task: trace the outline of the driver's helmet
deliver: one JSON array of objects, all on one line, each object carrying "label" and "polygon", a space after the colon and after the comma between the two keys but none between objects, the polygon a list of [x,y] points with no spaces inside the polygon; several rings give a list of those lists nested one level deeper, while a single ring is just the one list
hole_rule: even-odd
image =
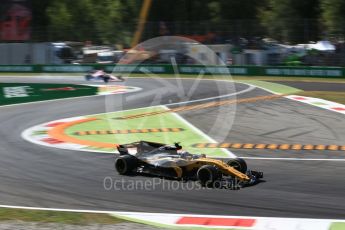
[{"label": "driver's helmet", "polygon": [[184,159],[191,159],[192,158],[192,154],[186,151],[184,151],[180,153],[180,157]]},{"label": "driver's helmet", "polygon": [[172,151],[176,151],[176,147],[174,146],[168,145],[163,146],[159,147],[159,150]]},{"label": "driver's helmet", "polygon": [[206,155],[205,154],[197,153],[199,154],[194,154],[193,156],[193,160],[194,159],[206,158]]}]

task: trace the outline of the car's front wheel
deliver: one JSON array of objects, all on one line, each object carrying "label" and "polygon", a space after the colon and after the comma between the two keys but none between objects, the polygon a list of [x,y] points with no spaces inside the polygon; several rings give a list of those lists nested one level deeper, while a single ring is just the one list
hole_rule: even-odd
[{"label": "car's front wheel", "polygon": [[230,160],[226,163],[230,166],[234,168],[238,171],[245,174],[247,171],[247,165],[245,161],[241,158],[235,158]]}]

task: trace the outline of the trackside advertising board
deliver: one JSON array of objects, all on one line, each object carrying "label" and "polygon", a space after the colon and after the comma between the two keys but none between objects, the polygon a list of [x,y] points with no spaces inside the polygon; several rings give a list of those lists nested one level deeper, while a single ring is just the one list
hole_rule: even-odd
[{"label": "trackside advertising board", "polygon": [[[211,75],[224,75],[229,74],[236,76],[293,76],[314,77],[345,78],[345,68],[337,67],[302,67],[268,66],[214,66],[192,65],[178,65],[177,70],[179,74],[187,74],[196,75],[200,74]],[[101,65],[97,64],[83,65],[69,64],[71,65],[0,65],[0,72],[9,72],[18,73],[22,72],[33,73],[84,73],[94,69],[103,69],[109,72],[119,73],[154,74],[174,74],[176,71],[172,65],[167,64],[147,65],[149,64],[131,65]]]},{"label": "trackside advertising board", "polygon": [[55,84],[44,84],[10,83],[0,83],[0,105],[5,105],[23,103],[31,102],[48,100],[66,98],[85,96],[96,95],[98,91],[98,88],[89,86],[79,85]]}]

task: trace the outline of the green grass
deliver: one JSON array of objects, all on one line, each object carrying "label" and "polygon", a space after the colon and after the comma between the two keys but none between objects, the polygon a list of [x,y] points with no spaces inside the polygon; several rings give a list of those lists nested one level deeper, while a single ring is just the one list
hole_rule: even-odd
[{"label": "green grass", "polygon": [[345,230],[345,222],[334,222],[329,229],[330,230]]},{"label": "green grass", "polygon": [[255,80],[238,80],[237,82],[252,84],[256,86],[264,88],[277,93],[286,94],[294,94],[302,96],[306,96],[311,97],[318,98],[326,100],[343,104],[345,104],[345,92],[322,91],[305,91],[291,87],[280,84],[270,82]]},{"label": "green grass", "polygon": [[323,78],[319,77],[320,78],[312,77],[291,77],[273,76],[233,76],[231,77],[235,80],[253,80],[272,81],[292,81],[311,82],[334,82],[345,83],[345,77],[343,78],[331,78],[327,77]]},{"label": "green grass", "polygon": [[[106,143],[113,143],[124,144],[143,140],[162,143],[172,144],[175,142],[181,142],[185,149],[193,153],[200,153],[201,149],[189,147],[196,143],[206,143],[210,142],[207,138],[201,135],[197,132],[189,125],[174,116],[173,113],[166,113],[158,115],[146,116],[142,118],[128,119],[123,120],[113,119],[114,118],[124,116],[164,110],[164,107],[159,106],[148,108],[124,111],[93,116],[100,119],[93,121],[75,125],[66,129],[65,133],[76,138],[84,140],[89,140]],[[103,130],[119,130],[142,129],[146,128],[181,128],[185,130],[178,132],[160,132],[142,133],[120,134],[92,135],[88,135],[80,136],[74,134],[78,131]],[[203,149],[202,152],[210,156],[219,157],[227,157],[228,155],[223,149]],[[109,151],[107,148],[105,151]]]},{"label": "green grass", "polygon": [[236,82],[255,85],[255,86],[259,87],[264,88],[273,92],[283,94],[295,94],[301,92],[301,90],[288,86],[280,84],[269,82],[257,80],[236,80]]},{"label": "green grass", "polygon": [[338,103],[345,104],[345,92],[341,92],[323,91],[301,91],[303,92],[299,92],[298,95],[311,97],[324,99],[330,101],[336,102]]},{"label": "green grass", "polygon": [[77,225],[100,224],[115,224],[119,223],[124,222],[124,220],[111,216],[107,214],[81,213],[74,212],[54,211],[36,210],[18,209],[4,208],[0,208],[0,221],[21,221],[28,222],[51,223],[56,223]]}]

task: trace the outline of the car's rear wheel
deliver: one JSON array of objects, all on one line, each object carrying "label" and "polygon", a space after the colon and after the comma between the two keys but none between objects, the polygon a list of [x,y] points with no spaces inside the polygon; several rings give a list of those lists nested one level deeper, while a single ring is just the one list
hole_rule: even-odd
[{"label": "car's rear wheel", "polygon": [[247,171],[247,165],[245,161],[241,158],[235,158],[230,160],[226,163],[230,166],[234,168],[242,173],[246,173]]},{"label": "car's rear wheel", "polygon": [[104,77],[103,75],[103,81],[106,83],[108,83],[110,79],[109,75],[105,75]]},{"label": "car's rear wheel", "polygon": [[221,174],[215,166],[209,165],[205,165],[201,167],[200,167],[198,171],[197,172],[197,178],[200,184],[203,186],[209,187],[212,186],[221,179]]},{"label": "car's rear wheel", "polygon": [[116,77],[121,81],[124,81],[125,79],[120,75]]},{"label": "car's rear wheel", "polygon": [[115,161],[115,168],[119,174],[123,175],[127,175],[134,172],[134,168],[135,170],[138,166],[138,162],[137,158],[131,155],[121,155],[123,156],[119,156]]}]

